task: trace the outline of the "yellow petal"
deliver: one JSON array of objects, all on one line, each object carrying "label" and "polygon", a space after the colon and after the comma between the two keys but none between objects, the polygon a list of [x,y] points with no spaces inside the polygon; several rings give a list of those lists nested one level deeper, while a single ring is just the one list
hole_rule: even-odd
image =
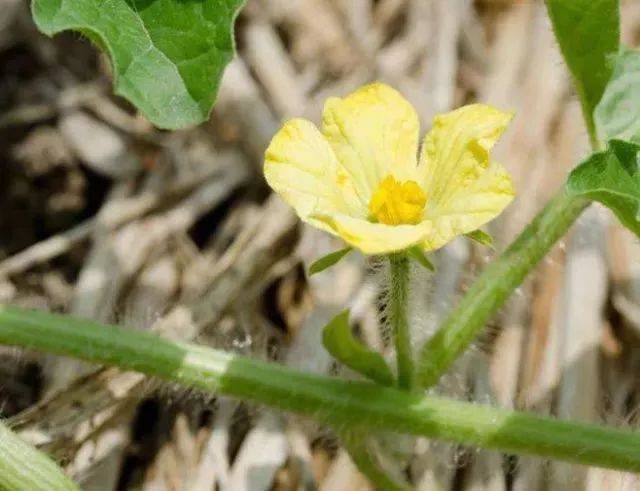
[{"label": "yellow petal", "polygon": [[423,177],[423,186],[428,197],[424,216],[434,223],[433,235],[423,244],[427,250],[440,247],[457,235],[473,231],[499,214],[514,197],[512,179],[503,167],[491,161],[489,153],[512,118],[512,114],[487,105],[472,104],[434,118],[433,127],[425,139],[420,157],[419,170]]},{"label": "yellow petal", "polygon": [[341,166],[328,143],[313,123],[299,118],[286,122],[280,131],[275,135],[265,153],[264,175],[269,185],[286,201],[294,208],[302,220],[307,221],[312,213],[343,213],[355,216],[366,216],[368,202],[360,200],[356,193],[350,176]]},{"label": "yellow petal", "polygon": [[426,221],[416,225],[389,225],[377,223],[372,223],[366,220],[340,214],[332,215],[314,215],[313,218],[319,222],[327,225],[332,233],[339,236],[353,247],[359,249],[362,253],[371,255],[378,254],[385,254],[403,250],[425,240],[432,231],[432,224]]},{"label": "yellow petal", "polygon": [[433,207],[449,199],[462,188],[467,187],[480,176],[489,165],[489,152],[503,132],[512,118],[512,113],[501,111],[489,105],[471,104],[445,114],[434,117],[432,128],[425,138],[421,152],[419,165],[423,180],[423,186],[429,197],[428,207]]},{"label": "yellow petal", "polygon": [[427,213],[427,217],[433,221],[433,234],[423,242],[424,249],[431,250],[441,247],[455,237],[477,229],[497,216],[512,200],[515,194],[511,177],[507,171],[499,164],[492,162],[489,167],[475,180],[466,187],[460,189],[448,200]]},{"label": "yellow petal", "polygon": [[344,98],[329,98],[324,105],[322,132],[330,143],[338,159],[351,176],[360,196],[370,197],[382,179],[390,174],[400,181],[416,179],[416,171],[419,122],[415,110],[397,91],[382,83],[373,83],[362,88]]}]

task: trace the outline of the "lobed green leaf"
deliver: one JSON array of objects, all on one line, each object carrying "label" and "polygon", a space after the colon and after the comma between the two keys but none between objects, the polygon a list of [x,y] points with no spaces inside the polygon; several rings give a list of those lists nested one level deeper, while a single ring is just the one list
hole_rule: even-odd
[{"label": "lobed green leaf", "polygon": [[160,128],[177,129],[205,121],[214,103],[224,68],[234,54],[233,29],[235,18],[244,0],[32,0],[32,13],[38,28],[48,36],[67,30],[82,32],[110,55],[113,68],[115,92],[129,100],[153,123]]},{"label": "lobed green leaf", "polygon": [[620,139],[640,142],[640,51],[622,47],[616,56],[612,76],[594,113],[595,124],[598,136],[603,141],[608,141],[612,139]]},{"label": "lobed green leaf", "polygon": [[349,323],[349,311],[345,310],[332,319],[324,328],[322,338],[323,344],[329,353],[340,362],[357,372],[382,385],[389,386],[393,385],[394,379],[393,375],[385,360],[379,353],[368,348],[353,336]]},{"label": "lobed green leaf", "polygon": [[567,189],[570,194],[587,198],[598,201],[611,209],[620,221],[624,225],[640,237],[640,146],[633,143],[619,140],[612,140],[609,144],[609,148],[605,151],[594,154],[572,172],[567,180]]},{"label": "lobed green leaf", "polygon": [[573,75],[590,135],[595,141],[595,128],[593,120],[593,111],[600,100],[613,71],[607,58],[616,54],[619,48],[620,29],[619,0],[546,0],[548,10],[556,37],[565,60]]}]

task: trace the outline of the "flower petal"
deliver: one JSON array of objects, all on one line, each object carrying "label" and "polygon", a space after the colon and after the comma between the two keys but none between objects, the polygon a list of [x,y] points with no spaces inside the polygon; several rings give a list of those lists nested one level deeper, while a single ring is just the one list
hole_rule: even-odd
[{"label": "flower petal", "polygon": [[341,214],[321,215],[311,217],[316,221],[329,227],[330,232],[341,237],[346,242],[353,247],[359,249],[362,253],[371,255],[376,254],[385,254],[403,250],[423,241],[428,237],[432,230],[432,224],[426,221],[416,225],[390,225],[375,223]]},{"label": "flower petal", "polygon": [[451,199],[458,191],[471,185],[489,166],[489,152],[513,117],[512,113],[504,112],[488,105],[472,104],[435,117],[431,131],[427,134],[422,147],[419,166],[423,185],[427,193],[428,207],[435,208]]},{"label": "flower petal", "polygon": [[512,114],[484,104],[472,104],[434,118],[432,130],[426,136],[421,153],[419,167],[427,197],[425,217],[434,223],[433,235],[424,242],[424,248],[429,250],[438,248],[458,235],[470,232],[496,217],[514,197],[514,190],[510,175],[502,166],[490,160],[490,151],[512,118]]},{"label": "flower petal", "polygon": [[369,198],[382,179],[391,174],[400,181],[416,178],[419,123],[417,115],[411,104],[395,90],[383,83],[373,83],[362,88],[342,99],[333,97],[327,100],[324,107],[322,132],[330,143],[338,159],[351,176],[360,196]]},{"label": "flower petal", "polygon": [[307,221],[312,213],[343,213],[356,216],[366,216],[368,203],[360,200],[355,191],[351,178],[338,162],[334,153],[328,143],[313,123],[302,119],[295,119],[286,122],[280,131],[275,135],[265,153],[264,175],[269,185],[286,201],[293,207],[302,220]]},{"label": "flower petal", "polygon": [[444,203],[427,212],[427,218],[432,220],[434,225],[433,234],[422,243],[425,250],[432,250],[440,247],[452,240],[455,236],[471,232],[496,217],[511,202],[515,195],[511,175],[499,164],[491,162],[488,168],[474,181],[464,188],[460,188]]}]

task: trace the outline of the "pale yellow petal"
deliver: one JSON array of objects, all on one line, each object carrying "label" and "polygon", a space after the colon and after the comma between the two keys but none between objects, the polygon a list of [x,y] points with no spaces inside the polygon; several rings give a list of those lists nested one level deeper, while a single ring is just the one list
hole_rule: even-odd
[{"label": "pale yellow petal", "polygon": [[496,142],[512,118],[512,113],[501,111],[489,105],[472,104],[435,117],[431,131],[426,136],[421,152],[419,167],[422,175],[422,182],[427,194],[428,203],[427,207],[431,209],[445,203],[461,189],[468,188],[490,165],[489,152]]},{"label": "pale yellow petal", "polygon": [[499,164],[492,162],[489,167],[475,180],[465,187],[459,188],[455,194],[443,204],[427,212],[427,218],[433,222],[433,234],[422,243],[425,249],[430,250],[439,248],[457,236],[473,231],[494,218],[511,202],[515,195],[511,175]]},{"label": "pale yellow petal", "polygon": [[350,245],[365,254],[385,254],[403,250],[414,245],[422,242],[428,237],[432,230],[432,224],[426,221],[416,225],[390,225],[375,223],[341,214],[332,215],[314,215],[313,218],[319,222],[327,225],[332,233],[339,236]]},{"label": "pale yellow petal", "polygon": [[434,118],[432,129],[425,139],[420,158],[419,169],[422,174],[422,181],[427,197],[425,217],[433,222],[434,227],[432,235],[423,243],[426,250],[437,249],[457,236],[474,230],[496,217],[514,197],[512,179],[503,167],[491,161],[489,152],[512,118],[512,114],[487,105],[472,104]]},{"label": "pale yellow petal", "polygon": [[312,213],[341,213],[357,216],[366,216],[368,202],[360,200],[355,191],[350,175],[344,171],[328,143],[313,123],[299,118],[286,122],[280,131],[275,135],[265,153],[264,175],[269,185],[286,201],[292,206],[303,220],[307,221]]},{"label": "pale yellow petal", "polygon": [[380,181],[390,174],[394,176],[400,181],[416,178],[419,123],[417,115],[411,104],[395,90],[383,83],[373,83],[362,88],[344,98],[328,98],[324,107],[322,132],[330,143],[338,159],[352,177],[360,196],[370,196],[377,187]]}]

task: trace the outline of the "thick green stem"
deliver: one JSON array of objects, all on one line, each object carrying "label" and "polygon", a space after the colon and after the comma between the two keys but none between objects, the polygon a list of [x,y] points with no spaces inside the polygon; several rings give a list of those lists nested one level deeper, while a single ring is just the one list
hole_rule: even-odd
[{"label": "thick green stem", "polygon": [[0,422],[0,489],[10,491],[76,491],[80,490],[49,457],[29,445],[8,429],[4,423]]},{"label": "thick green stem", "polygon": [[415,363],[413,353],[410,328],[407,317],[409,278],[409,261],[405,254],[394,254],[389,257],[390,268],[389,303],[389,320],[392,326],[396,351],[398,379],[398,386],[403,389],[411,390],[415,385]]},{"label": "thick green stem", "polygon": [[297,372],[281,365],[263,362],[191,344],[161,339],[149,333],[100,324],[85,320],[0,305],[0,343],[80,358],[96,363],[105,363],[129,370],[134,370],[207,391],[239,398],[310,416],[341,429],[388,431],[413,434],[494,449],[509,453],[522,453],[629,471],[640,472],[640,434],[631,430],[617,429],[560,420],[389,388],[366,382],[352,381]]},{"label": "thick green stem", "polygon": [[425,343],[420,352],[418,362],[418,382],[425,387],[433,386],[452,364],[468,347],[481,331],[488,319],[496,313],[510,295],[539,261],[564,234],[588,204],[588,200],[568,196],[564,189],[546,206],[499,258],[486,267],[436,333]]}]

